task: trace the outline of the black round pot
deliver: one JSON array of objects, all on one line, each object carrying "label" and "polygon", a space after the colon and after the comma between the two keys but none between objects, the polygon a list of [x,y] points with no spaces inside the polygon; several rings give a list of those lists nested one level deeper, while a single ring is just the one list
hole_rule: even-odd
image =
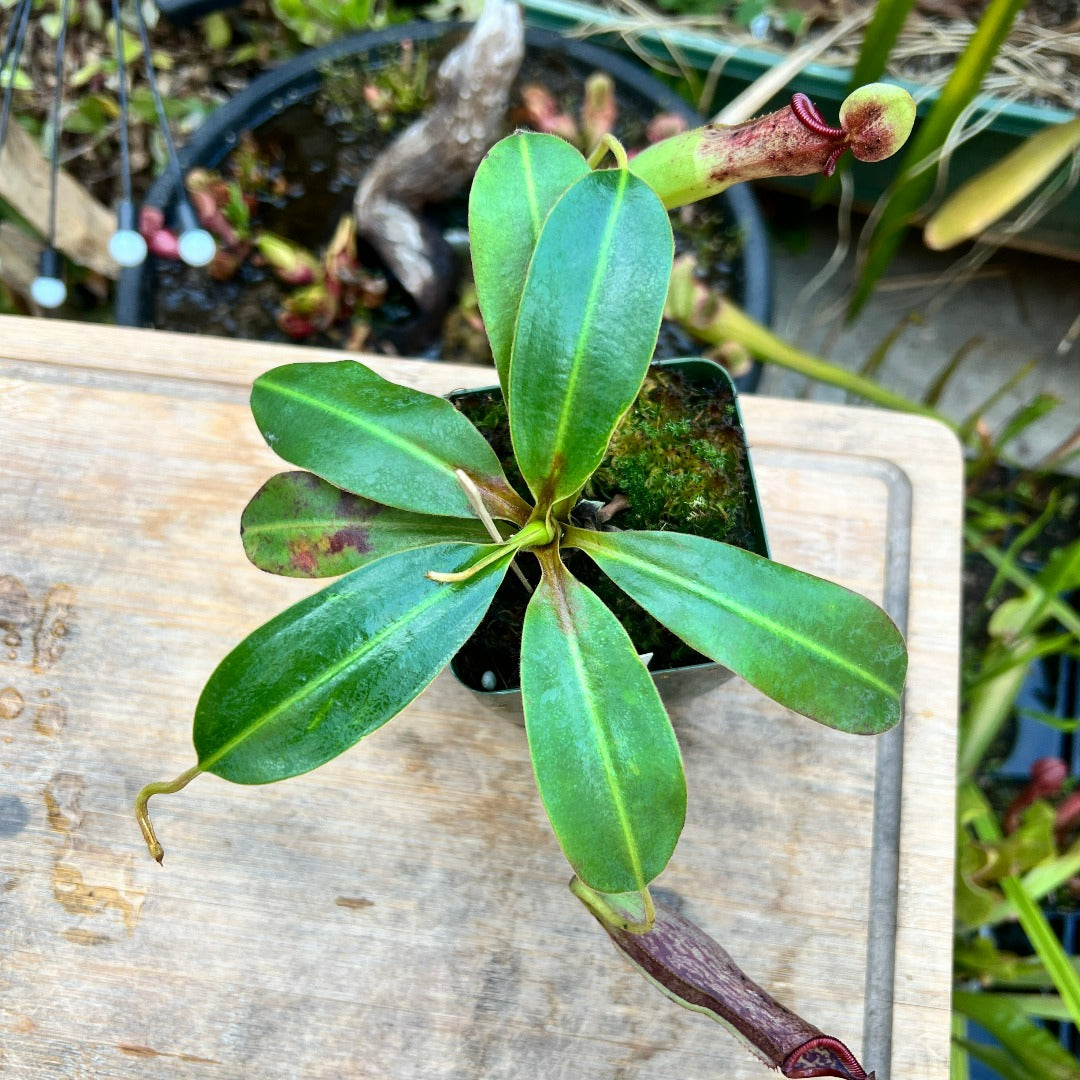
[{"label": "black round pot", "polygon": [[[519,684],[508,672],[516,670],[521,637],[521,617],[514,615],[512,629],[507,622],[507,612],[522,611],[526,596],[514,578],[508,575],[499,589],[489,611],[475,633],[450,662],[450,670],[461,684],[472,690],[483,703],[523,717]],[[740,491],[746,509],[745,532],[740,537],[714,535],[688,522],[680,531],[727,540],[768,559],[770,553],[762,510],[736,387],[728,372],[712,360],[689,357],[656,361],[654,365],[678,373],[686,384],[711,399],[730,400],[733,411],[732,438],[740,448]],[[651,674],[668,706],[689,701],[720,686],[733,676],[730,670],[703,657],[687,661],[675,661],[668,665],[650,665]],[[499,389],[497,385],[474,390],[458,390],[448,396],[469,417],[468,401],[474,401],[482,410],[484,400]],[[483,673],[490,659],[488,652],[493,643],[501,651],[512,638],[514,643],[509,652],[502,655],[502,674],[488,673],[494,680],[489,687]],[[661,636],[671,634],[653,620],[646,619]],[[653,648],[653,644],[637,639],[638,648]],[[710,438],[704,431],[693,437]],[[488,621],[495,629],[484,632]],[[647,527],[659,527],[653,521]]]},{"label": "black round pot", "polygon": [[[405,41],[428,42],[465,28],[463,24],[415,22],[352,36],[307,52],[254,80],[250,85],[210,116],[180,153],[182,169],[216,168],[235,146],[244,132],[252,131],[318,89],[326,65]],[[772,269],[766,230],[756,199],[747,185],[740,183],[719,195],[725,217],[734,223],[743,243],[733,269],[733,297],[753,318],[768,324],[772,315]],[[565,38],[551,31],[526,29],[527,50],[560,52],[574,65],[587,70],[604,70],[611,74],[620,90],[647,102],[654,113],[670,112],[682,115],[692,127],[703,121],[677,94],[628,59],[594,45]],[[157,262],[152,256],[142,266],[123,270],[116,291],[115,314],[119,325],[152,326]],[[177,195],[173,174],[166,172],[151,186],[144,203],[161,208],[170,219]],[[735,381],[740,392],[753,391],[759,376],[757,365]]]}]

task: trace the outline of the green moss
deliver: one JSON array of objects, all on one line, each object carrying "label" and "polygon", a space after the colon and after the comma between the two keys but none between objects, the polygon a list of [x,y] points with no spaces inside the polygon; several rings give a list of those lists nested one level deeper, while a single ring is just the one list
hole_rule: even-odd
[{"label": "green moss", "polygon": [[631,505],[612,520],[619,528],[668,529],[701,535],[746,547],[753,547],[742,436],[731,396],[691,385],[676,372],[652,367],[634,406],[614,435],[606,457],[589,483],[588,496],[606,502],[621,492]]}]

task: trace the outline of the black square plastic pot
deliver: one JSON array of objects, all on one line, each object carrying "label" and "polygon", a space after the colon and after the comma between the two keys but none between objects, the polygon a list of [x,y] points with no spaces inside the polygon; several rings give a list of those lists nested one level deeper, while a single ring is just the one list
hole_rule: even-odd
[{"label": "black square plastic pot", "polygon": [[[728,373],[718,364],[701,357],[654,361],[654,366],[676,370],[689,386],[701,391],[730,398],[735,410],[734,421],[743,459],[743,495],[747,509],[749,542],[746,548],[763,557],[769,557],[767,537],[735,385]],[[668,705],[691,700],[721,685],[732,677],[732,672],[722,665],[703,659],[697,662],[650,671],[664,700]],[[466,673],[478,671],[484,665],[476,662],[471,652],[477,646],[470,640],[450,662],[450,669],[458,680],[489,706],[521,714],[521,697],[518,687],[485,689],[478,679]],[[457,404],[497,391],[499,387],[485,387],[474,390],[457,391],[448,396]],[[497,594],[493,608],[500,602]],[[693,527],[683,530],[693,533]]]}]

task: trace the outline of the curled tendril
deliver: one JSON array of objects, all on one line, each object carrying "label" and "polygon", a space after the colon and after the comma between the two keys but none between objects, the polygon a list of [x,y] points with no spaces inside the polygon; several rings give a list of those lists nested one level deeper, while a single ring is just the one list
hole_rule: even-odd
[{"label": "curled tendril", "polygon": [[158,863],[162,865],[164,852],[156,836],[148,811],[148,801],[153,795],[177,793],[181,790],[203,771],[197,764],[171,781],[147,784],[137,795],[134,806],[135,816],[150,853]]}]

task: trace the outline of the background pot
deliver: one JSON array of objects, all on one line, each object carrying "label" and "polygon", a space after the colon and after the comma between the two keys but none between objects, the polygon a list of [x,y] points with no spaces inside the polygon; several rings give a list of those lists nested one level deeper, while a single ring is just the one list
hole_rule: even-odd
[{"label": "background pot", "polygon": [[[216,168],[236,145],[243,132],[253,130],[311,94],[320,86],[326,65],[407,40],[427,43],[464,28],[460,23],[414,23],[349,37],[296,57],[256,80],[208,118],[180,154],[183,168]],[[755,319],[768,323],[772,313],[772,268],[765,225],[754,196],[746,185],[738,185],[719,195],[725,216],[734,223],[742,238],[742,251],[734,266],[733,297]],[[680,113],[692,126],[702,121],[682,99],[630,59],[591,44],[568,40],[551,31],[528,29],[525,42],[530,50],[558,51],[582,71],[607,70],[615,79],[620,93],[641,101],[652,112]],[[152,257],[143,266],[123,271],[117,288],[116,319],[122,325],[152,326],[153,298],[156,281],[156,262]],[[176,196],[175,179],[168,173],[157,179],[144,201],[171,214]],[[752,390],[757,381],[757,367],[735,381],[741,391]]]},{"label": "background pot", "polygon": [[[735,385],[727,371],[713,361],[700,358],[657,360],[655,366],[677,370],[693,388],[704,390],[713,395],[730,393],[735,407],[735,428],[740,441],[745,472],[743,490],[748,502],[748,532],[751,538],[748,549],[765,557],[770,556],[761,507]],[[733,675],[730,670],[716,663],[705,661],[686,665],[650,670],[665,702],[669,705],[692,699],[726,682]],[[467,643],[450,664],[451,670],[459,681],[477,694],[486,704],[520,713],[521,702],[519,689],[486,690],[477,685],[477,678],[465,675],[463,668],[479,669],[482,664],[463,664],[461,657],[469,653],[471,643]],[[474,391],[459,391],[449,395],[452,402],[466,399],[472,394],[482,394],[498,388],[489,387]],[[516,582],[508,576],[502,588],[520,589]],[[499,603],[498,593],[493,605],[493,611]],[[684,531],[695,532],[691,526]]]}]

